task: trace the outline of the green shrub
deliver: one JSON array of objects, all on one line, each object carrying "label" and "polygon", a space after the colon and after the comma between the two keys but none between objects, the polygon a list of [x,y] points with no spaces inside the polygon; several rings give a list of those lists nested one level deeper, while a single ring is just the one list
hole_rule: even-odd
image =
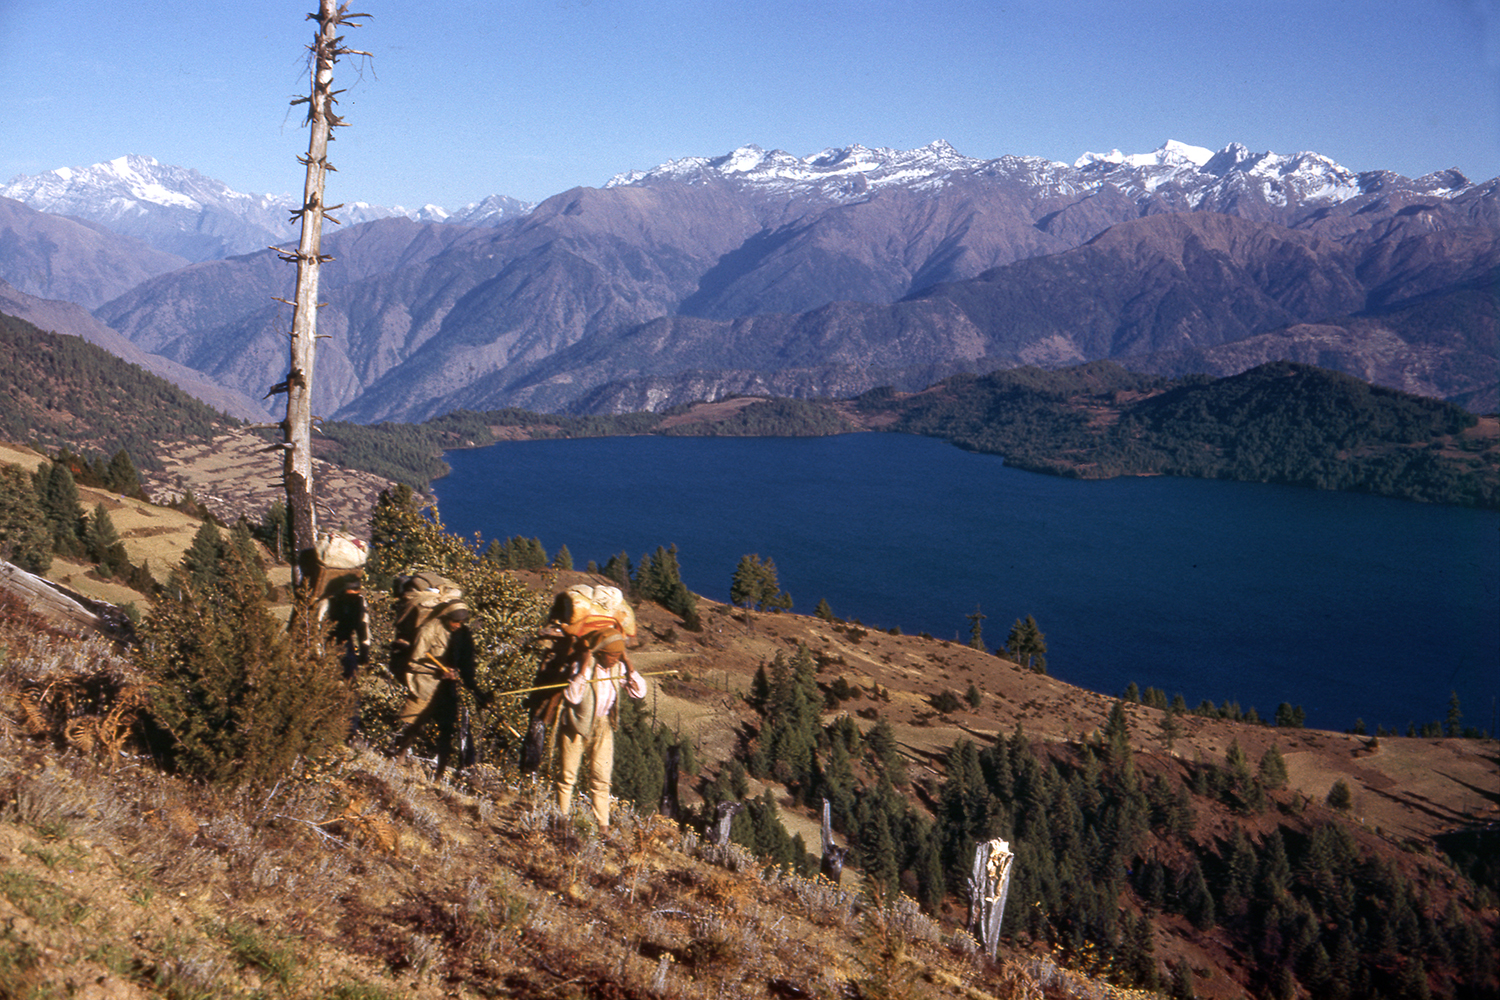
[{"label": "green shrub", "polygon": [[220,784],[265,786],[287,776],[301,758],[319,756],[342,742],[348,731],[351,699],[333,650],[318,656],[318,643],[309,626],[290,636],[268,608],[263,587],[233,545],[224,552],[222,572],[198,594],[179,572],[142,625],[138,664],[154,682],[150,698],[152,719],[171,737],[166,753],[182,771]]}]

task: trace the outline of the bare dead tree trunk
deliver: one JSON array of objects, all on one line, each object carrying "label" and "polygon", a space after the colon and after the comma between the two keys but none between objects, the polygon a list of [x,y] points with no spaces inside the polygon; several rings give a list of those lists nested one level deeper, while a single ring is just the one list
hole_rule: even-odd
[{"label": "bare dead tree trunk", "polygon": [[733,818],[740,812],[743,807],[742,803],[734,802],[720,802],[716,808],[714,818],[708,832],[711,843],[717,847],[725,847],[729,843]]},{"label": "bare dead tree trunk", "polygon": [[968,886],[970,901],[970,927],[975,929],[986,953],[993,959],[996,955],[1014,857],[1007,842],[1000,838],[976,845],[974,864]]},{"label": "bare dead tree trunk", "polygon": [[319,23],[312,46],[310,97],[292,102],[308,104],[309,144],[307,156],[298,158],[306,167],[303,206],[292,215],[302,223],[299,245],[295,254],[282,253],[283,260],[296,263],[298,269],[287,381],[271,390],[287,392],[283,450],[283,472],[291,539],[297,556],[293,561],[294,582],[301,583],[308,556],[314,549],[316,536],[311,439],[313,415],[311,398],[317,337],[316,328],[320,264],[330,258],[320,253],[323,218],[339,221],[326,213],[341,205],[325,206],[325,176],[332,168],[326,155],[333,128],[346,125],[333,111],[337,93],[332,89],[333,67],[340,55],[369,55],[343,46],[338,29],[368,15],[349,13],[347,4],[335,7],[335,0],[320,0],[320,11],[307,17]]},{"label": "bare dead tree trunk", "polygon": [[825,797],[822,801],[820,872],[834,884],[840,884],[842,871],[847,855],[847,848],[839,847],[834,841],[831,823],[831,804]]}]

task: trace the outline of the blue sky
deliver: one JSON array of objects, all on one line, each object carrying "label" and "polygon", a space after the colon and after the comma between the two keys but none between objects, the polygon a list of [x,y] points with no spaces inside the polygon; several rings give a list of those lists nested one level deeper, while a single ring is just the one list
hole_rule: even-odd
[{"label": "blue sky", "polygon": [[[804,156],[851,143],[908,149],[942,138],[968,156],[1035,155],[1071,162],[1086,151],[1148,152],[1170,138],[1215,149],[1237,141],[1256,151],[1318,151],[1355,170],[1390,169],[1411,176],[1455,166],[1477,181],[1500,175],[1500,0],[1023,0],[763,0],[529,0],[522,2],[354,0],[352,8],[374,15],[348,39],[374,58],[341,63],[335,77],[350,124],[334,147],[330,200],[457,207],[495,192],[532,201],[681,156],[716,156],[749,143]],[[304,59],[316,0],[256,0],[252,4],[152,1],[0,0],[0,180],[137,153],[201,171],[243,192],[284,193],[300,189],[306,133],[288,101],[307,87]]]}]

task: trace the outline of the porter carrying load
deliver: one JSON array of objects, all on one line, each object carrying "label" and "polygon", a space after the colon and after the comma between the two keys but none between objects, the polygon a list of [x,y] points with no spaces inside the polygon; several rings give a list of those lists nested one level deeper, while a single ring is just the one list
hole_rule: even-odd
[{"label": "porter carrying load", "polygon": [[463,600],[463,590],[454,582],[434,572],[423,571],[407,576],[398,577],[393,585],[394,607],[394,640],[391,646],[390,656],[391,672],[398,682],[404,682],[416,640],[424,625]]},{"label": "porter carrying load", "polygon": [[[549,728],[555,724],[562,700],[561,686],[571,680],[580,669],[589,651],[589,638],[607,630],[629,639],[638,633],[635,615],[619,588],[607,585],[574,584],[561,592],[555,598],[546,624],[535,640],[541,651],[541,663],[531,686],[541,690],[533,690],[526,701],[529,717],[528,729],[522,747],[520,769],[523,774],[537,773],[545,756]],[[623,660],[630,665],[627,653]]]},{"label": "porter carrying load", "polygon": [[370,649],[370,625],[368,609],[362,589],[363,575],[369,552],[367,542],[348,533],[336,531],[318,534],[314,548],[302,554],[302,576],[314,603],[314,621],[321,623],[331,621],[335,646],[342,648],[341,659],[346,679],[354,678],[359,667],[368,664]]}]

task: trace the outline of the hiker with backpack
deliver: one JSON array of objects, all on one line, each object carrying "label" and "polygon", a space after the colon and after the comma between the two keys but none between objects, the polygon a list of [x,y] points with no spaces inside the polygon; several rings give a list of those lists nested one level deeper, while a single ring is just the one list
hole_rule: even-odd
[{"label": "hiker with backpack", "polygon": [[[532,684],[532,690],[526,702],[529,719],[527,731],[522,743],[519,767],[523,775],[533,774],[540,770],[548,754],[550,732],[555,736],[562,699],[562,689],[578,671],[589,648],[587,640],[597,632],[612,631],[620,633],[628,640],[637,634],[635,615],[619,588],[608,585],[575,584],[556,595],[545,625],[529,644],[539,655],[540,665]],[[627,651],[623,656],[627,669],[634,669]]]},{"label": "hiker with backpack", "polygon": [[315,547],[301,553],[298,559],[302,578],[313,601],[313,619],[320,623],[326,622],[335,648],[339,649],[345,680],[354,680],[360,668],[368,665],[370,656],[370,618],[362,587],[364,571],[369,551],[367,542],[345,532],[334,531],[318,535]]},{"label": "hiker with backpack", "polygon": [[456,585],[435,574],[422,574],[398,581],[397,637],[392,649],[392,671],[408,690],[405,703],[398,718],[404,728],[391,752],[394,757],[402,755],[430,721],[438,722],[436,780],[441,779],[451,755],[461,707],[458,683],[468,688],[482,706],[490,700],[476,687],[473,637],[467,624],[471,614]]},{"label": "hiker with backpack", "polygon": [[559,810],[565,815],[570,812],[574,788],[581,766],[588,765],[588,790],[592,811],[601,834],[608,831],[613,762],[613,736],[618,714],[618,701],[622,692],[640,700],[646,695],[646,680],[626,661],[626,636],[614,628],[604,628],[585,635],[585,650],[563,692],[558,722],[559,765],[555,785]]}]

